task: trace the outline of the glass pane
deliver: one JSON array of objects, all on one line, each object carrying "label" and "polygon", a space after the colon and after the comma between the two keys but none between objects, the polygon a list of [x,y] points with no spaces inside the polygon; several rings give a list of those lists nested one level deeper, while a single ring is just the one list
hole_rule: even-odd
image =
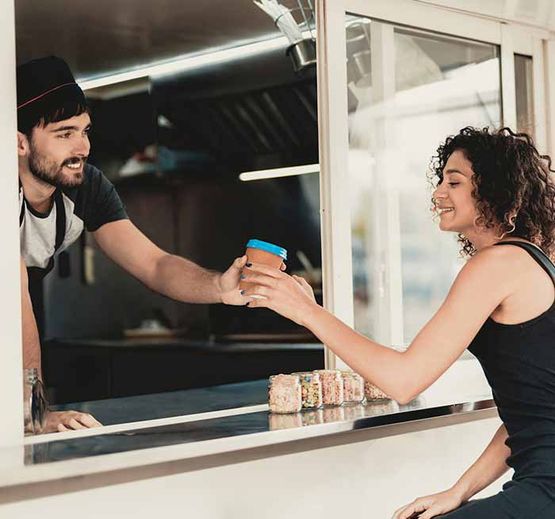
[{"label": "glass pane", "polygon": [[514,56],[515,80],[516,102],[517,128],[519,132],[525,132],[534,137],[534,122],[533,99],[533,57],[516,54]]},{"label": "glass pane", "polygon": [[352,226],[355,327],[361,332],[387,344],[406,347],[440,305],[462,263],[455,235],[440,232],[431,215],[431,186],[427,179],[430,161],[440,143],[449,135],[466,126],[498,126],[501,120],[500,73],[499,49],[492,45],[398,27],[349,14],[347,21],[348,92],[349,100],[349,162]]}]

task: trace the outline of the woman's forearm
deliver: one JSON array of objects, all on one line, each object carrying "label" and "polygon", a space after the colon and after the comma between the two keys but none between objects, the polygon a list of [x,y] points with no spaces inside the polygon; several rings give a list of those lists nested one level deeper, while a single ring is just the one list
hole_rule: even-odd
[{"label": "woman's forearm", "polygon": [[466,501],[495,481],[506,472],[509,468],[506,463],[506,460],[510,454],[510,450],[505,443],[508,435],[505,427],[503,424],[497,431],[489,444],[477,460],[461,477],[452,488],[460,495],[462,500]]},{"label": "woman's forearm", "polygon": [[311,331],[328,347],[346,363],[366,379],[377,385],[380,389],[400,403],[406,403],[414,397],[414,392],[411,382],[413,378],[407,368],[406,358],[403,353],[381,345],[369,339],[358,333],[321,307],[315,305],[306,315],[302,324]]}]

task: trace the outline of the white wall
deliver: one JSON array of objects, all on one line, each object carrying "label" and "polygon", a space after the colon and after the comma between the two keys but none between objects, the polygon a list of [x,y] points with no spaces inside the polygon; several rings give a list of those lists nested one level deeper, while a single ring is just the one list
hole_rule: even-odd
[{"label": "white wall", "polygon": [[[284,455],[191,472],[170,475],[35,499],[0,506],[0,517],[23,519],[70,517],[76,516],[81,519],[114,518],[150,519],[168,514],[197,519],[278,519],[309,516],[322,518],[347,517],[363,517],[369,519],[389,519],[396,508],[421,495],[442,490],[454,482],[485,447],[500,423],[496,418],[384,438]],[[57,491],[68,491],[67,482],[57,482]],[[499,489],[500,482],[484,492],[490,495]],[[24,492],[29,499],[33,497],[32,490]]]}]

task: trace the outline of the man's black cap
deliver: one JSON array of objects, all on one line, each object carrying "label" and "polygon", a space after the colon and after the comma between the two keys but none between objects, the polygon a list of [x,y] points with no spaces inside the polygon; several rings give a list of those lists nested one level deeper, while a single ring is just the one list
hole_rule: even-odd
[{"label": "man's black cap", "polygon": [[58,108],[71,101],[86,105],[85,95],[76,82],[66,62],[58,57],[50,56],[27,62],[17,67],[17,101],[18,115],[22,115],[25,111],[30,110],[40,113],[45,113],[53,108]]}]

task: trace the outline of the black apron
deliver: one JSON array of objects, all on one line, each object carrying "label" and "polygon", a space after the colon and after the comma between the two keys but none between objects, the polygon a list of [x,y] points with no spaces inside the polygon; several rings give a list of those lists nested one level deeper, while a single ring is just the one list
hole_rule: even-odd
[{"label": "black apron", "polygon": [[[60,248],[64,241],[66,229],[66,216],[62,190],[58,188],[54,194],[54,201],[56,209],[56,230],[54,252],[45,268],[35,267],[27,267],[28,278],[29,282],[29,291],[39,334],[42,338],[44,329],[44,311],[43,288],[42,282],[44,278],[54,267],[54,257],[56,253]],[[23,223],[27,203],[24,196],[19,218],[19,226]]]}]

